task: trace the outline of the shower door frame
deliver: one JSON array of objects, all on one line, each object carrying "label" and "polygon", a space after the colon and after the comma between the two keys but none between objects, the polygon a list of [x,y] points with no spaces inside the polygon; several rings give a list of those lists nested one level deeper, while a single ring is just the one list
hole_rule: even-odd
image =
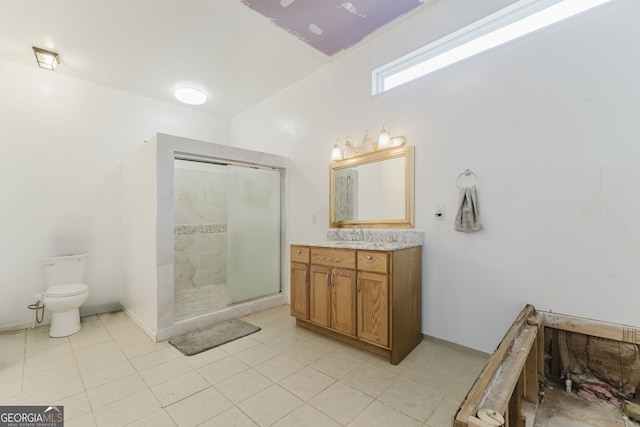
[{"label": "shower door frame", "polygon": [[[282,259],[284,252],[283,237],[284,239],[283,230],[284,224],[283,220],[284,204],[284,180],[283,176],[285,169],[277,167],[266,167],[234,161],[224,161],[220,159],[203,159],[192,155],[176,154],[173,161],[184,161],[218,166],[226,168],[227,179],[231,178],[229,174],[231,173],[230,167],[244,168],[252,170],[256,169],[258,170],[273,171],[278,174],[279,185],[278,189],[279,211],[279,226],[280,234],[278,238],[279,254],[280,263],[278,282],[278,290],[274,292],[237,301],[233,301],[234,290],[231,287],[234,281],[229,279],[229,265],[231,254],[230,248],[232,244],[230,240],[230,232],[228,215],[229,209],[229,202],[233,197],[227,194],[226,219],[225,223],[226,227],[227,241],[226,245],[227,257],[226,265],[227,273],[227,278],[225,283],[228,288],[228,299],[225,303],[224,307],[215,307],[209,311],[197,312],[183,316],[177,316],[176,309],[175,292],[174,295],[174,318],[176,322],[181,322],[202,317],[207,316],[219,310],[238,304],[278,294],[283,292],[283,266]],[[175,184],[175,172],[178,167],[176,162],[174,162],[174,186]],[[174,290],[176,285],[174,275]]]},{"label": "shower door frame", "polygon": [[[288,175],[287,171],[290,166],[288,158],[277,155],[158,133],[150,142],[157,144],[156,155],[157,216],[156,221],[157,238],[156,242],[157,276],[157,327],[154,340],[163,340],[179,334],[272,307],[288,303],[289,289],[287,269],[286,236],[288,190]],[[280,203],[281,207],[280,226],[280,293],[237,304],[217,312],[177,321],[174,315],[174,226],[175,218],[174,195],[174,162],[175,158],[183,160],[194,160],[214,163],[235,164],[252,167],[280,169]]]}]

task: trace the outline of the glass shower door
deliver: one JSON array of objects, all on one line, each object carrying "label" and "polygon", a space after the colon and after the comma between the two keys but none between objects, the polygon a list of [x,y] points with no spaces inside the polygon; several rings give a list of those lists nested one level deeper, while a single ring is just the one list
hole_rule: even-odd
[{"label": "glass shower door", "polygon": [[281,217],[280,170],[262,169],[241,166],[229,165],[228,170],[227,218],[228,248],[227,270],[228,288],[232,304],[280,292]]}]

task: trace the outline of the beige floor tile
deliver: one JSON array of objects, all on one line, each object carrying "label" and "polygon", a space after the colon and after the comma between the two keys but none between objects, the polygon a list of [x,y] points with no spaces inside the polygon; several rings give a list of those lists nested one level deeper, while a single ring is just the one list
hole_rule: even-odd
[{"label": "beige floor tile", "polygon": [[92,354],[90,353],[86,353],[86,357],[82,358],[76,358],[81,374],[90,374],[100,369],[117,364],[127,364],[130,362],[119,349],[110,350],[106,350],[102,353],[96,352]]},{"label": "beige floor tile", "polygon": [[215,348],[190,356],[183,356],[180,358],[190,365],[193,369],[197,369],[204,366],[225,358],[229,356],[229,354],[219,348]]},{"label": "beige floor tile", "polygon": [[73,378],[81,376],[77,366],[77,365],[72,358],[68,363],[48,369],[33,371],[26,365],[23,380],[23,392],[30,392],[38,389],[45,385],[55,384]]},{"label": "beige floor tile", "polygon": [[86,392],[82,392],[77,394],[76,394],[57,401],[53,402],[53,404],[63,406],[64,408],[64,419],[70,419],[77,418],[92,411],[92,408],[90,404]]},{"label": "beige floor tile", "polygon": [[229,356],[198,369],[197,371],[203,376],[212,384],[216,384],[242,372],[249,368],[248,366],[234,357]]},{"label": "beige floor tile", "polygon": [[366,407],[373,401],[373,398],[364,394],[345,384],[337,382],[310,400],[309,404],[342,424],[346,424],[354,418]]},{"label": "beige floor tile", "polygon": [[113,381],[130,375],[136,372],[133,366],[126,360],[89,371],[82,372],[82,379],[86,388],[91,389],[100,385],[109,383]]},{"label": "beige floor tile", "polygon": [[147,386],[137,373],[135,373],[113,381],[87,390],[87,394],[94,409],[96,409],[124,398],[130,395],[147,389]]},{"label": "beige floor tile", "polygon": [[284,353],[290,357],[297,360],[305,365],[310,364],[316,361],[332,351],[328,348],[318,343],[306,341],[300,344]]},{"label": "beige floor tile", "polygon": [[21,399],[23,405],[34,405],[47,404],[44,402],[54,402],[85,391],[83,383],[80,377],[75,377],[55,384],[48,384],[30,392],[22,394]]},{"label": "beige floor tile", "polygon": [[324,356],[311,364],[312,367],[336,379],[340,379],[345,376],[360,364],[357,360],[333,352]]},{"label": "beige floor tile", "polygon": [[273,381],[279,381],[305,367],[302,363],[285,355],[280,355],[255,367],[255,369]]},{"label": "beige floor tile", "polygon": [[278,385],[274,385],[245,400],[238,405],[238,408],[246,414],[256,423],[260,426],[268,426],[280,419],[299,406],[304,402]]},{"label": "beige floor tile", "polygon": [[215,387],[224,394],[226,398],[236,404],[248,398],[265,389],[273,384],[273,382],[252,368],[217,384]]},{"label": "beige floor tile", "polygon": [[305,367],[279,382],[280,385],[303,400],[307,401],[330,386],[335,382],[335,379],[316,370],[310,367]]},{"label": "beige floor tile", "polygon": [[[0,405],[5,405],[20,404],[20,395],[22,391],[22,382],[21,378],[16,380],[4,380],[0,381],[2,385],[0,388]],[[18,402],[16,403],[7,403],[9,402]]]},{"label": "beige floor tile", "polygon": [[10,332],[6,332],[0,333],[0,358],[12,354],[23,354],[26,343],[26,330],[19,330],[21,331]]},{"label": "beige floor tile", "polygon": [[205,390],[201,391],[167,407],[166,410],[179,427],[189,427],[196,426],[225,411],[234,405],[218,391],[213,386]]},{"label": "beige floor tile", "polygon": [[75,359],[67,354],[63,354],[61,355],[53,356],[49,358],[33,360],[25,363],[23,355],[19,357],[4,356],[2,362],[0,362],[0,373],[4,374],[4,370],[18,367],[22,372],[23,366],[25,376],[29,376],[32,374],[37,374],[51,370],[69,363],[75,363]]},{"label": "beige floor tile", "polygon": [[94,414],[96,423],[99,427],[108,426],[123,426],[143,418],[161,409],[161,405],[152,393],[148,390],[144,390],[127,397],[94,410]]},{"label": "beige floor tile", "polygon": [[234,356],[249,366],[253,367],[265,362],[275,357],[280,354],[280,352],[264,344],[260,343],[247,349],[239,352]]},{"label": "beige floor tile", "polygon": [[151,387],[151,389],[163,406],[167,406],[192,395],[206,388],[210,387],[210,383],[195,371],[190,372],[160,384]]},{"label": "beige floor tile", "polygon": [[104,326],[109,330],[122,329],[122,328],[135,327],[137,326],[135,322],[123,311],[114,312],[99,314],[98,317]]},{"label": "beige floor tile", "polygon": [[64,423],[64,427],[94,427],[97,425],[95,421],[93,413],[87,413],[75,418],[69,419],[65,418]]},{"label": "beige floor tile", "polygon": [[140,374],[146,383],[151,386],[159,384],[194,370],[189,364],[187,364],[183,358],[178,358],[151,368],[140,371]]},{"label": "beige floor tile", "polygon": [[477,377],[476,375],[470,374],[466,374],[461,372],[453,381],[445,393],[447,397],[461,401],[464,399],[471,387],[474,383]]},{"label": "beige floor tile", "polygon": [[349,423],[349,427],[388,427],[392,426],[405,427],[421,427],[423,424],[417,420],[378,401],[374,401],[357,416],[353,421]]},{"label": "beige floor tile", "polygon": [[343,378],[341,381],[366,394],[375,398],[381,394],[397,380],[396,376],[383,371],[367,364],[363,364],[358,366]]},{"label": "beige floor tile", "polygon": [[341,427],[338,423],[313,407],[308,404],[304,404],[292,412],[291,412],[272,426],[276,427]]},{"label": "beige floor tile", "polygon": [[452,425],[452,421],[455,414],[457,410],[460,405],[461,401],[448,398],[443,398],[427,421],[427,427],[447,427]]},{"label": "beige floor tile", "polygon": [[148,369],[165,363],[172,360],[176,359],[181,356],[179,352],[172,347],[165,347],[131,359],[131,362],[136,369],[140,371]]},{"label": "beige floor tile", "polygon": [[402,375],[402,377],[411,381],[422,385],[436,392],[437,393],[444,394],[458,374],[450,370],[440,369],[438,366],[430,365],[425,366],[421,364],[417,364],[407,370]]},{"label": "beige floor tile", "polygon": [[253,427],[258,426],[250,418],[236,407],[235,406],[199,425],[199,427]]},{"label": "beige floor tile", "polygon": [[0,405],[26,405],[60,403],[65,406],[65,425],[86,427],[107,425],[158,426],[247,426],[266,425],[307,427],[344,425],[357,426],[449,426],[452,414],[487,361],[482,355],[439,342],[424,341],[396,367],[382,358],[295,325],[287,305],[248,315],[242,319],[263,328],[258,333],[190,357],[184,356],[166,342],[154,343],[124,312],[103,314],[82,319],[82,329],[71,337],[49,338],[48,325],[15,333],[0,333]]},{"label": "beige floor tile", "polygon": [[286,352],[290,350],[299,345],[303,345],[309,341],[309,339],[304,337],[296,336],[290,333],[281,334],[270,340],[264,341],[264,344],[269,346],[277,350],[282,352]]},{"label": "beige floor tile", "polygon": [[391,387],[378,397],[378,400],[422,422],[426,421],[441,400],[442,395],[434,392],[421,385],[409,381],[402,378],[396,381]]},{"label": "beige floor tile", "polygon": [[242,351],[260,344],[260,342],[254,339],[250,335],[245,337],[235,340],[225,344],[221,345],[219,348],[232,355]]},{"label": "beige floor tile", "polygon": [[82,329],[76,334],[69,337],[72,347],[76,350],[89,347],[93,347],[99,344],[107,342],[114,342],[111,336],[100,324],[100,328],[88,328],[82,325]]},{"label": "beige floor tile", "polygon": [[116,335],[112,332],[113,337],[127,357],[134,358],[150,352],[158,350],[169,345],[165,342],[153,342],[149,336],[143,332],[137,327],[119,330]]},{"label": "beige floor tile", "polygon": [[175,427],[176,424],[167,413],[165,410],[159,410],[145,417],[130,424],[127,424],[127,427]]}]

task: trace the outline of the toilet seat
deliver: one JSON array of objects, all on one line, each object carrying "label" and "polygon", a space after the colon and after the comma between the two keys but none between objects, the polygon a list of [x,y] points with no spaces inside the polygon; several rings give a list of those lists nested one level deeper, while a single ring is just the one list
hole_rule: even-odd
[{"label": "toilet seat", "polygon": [[71,283],[67,284],[57,285],[51,287],[47,289],[45,296],[52,298],[59,298],[73,296],[82,294],[88,292],[88,286],[83,283]]}]

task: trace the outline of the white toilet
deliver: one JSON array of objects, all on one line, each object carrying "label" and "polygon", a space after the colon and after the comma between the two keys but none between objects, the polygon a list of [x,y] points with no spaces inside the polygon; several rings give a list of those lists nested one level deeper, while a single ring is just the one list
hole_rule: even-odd
[{"label": "white toilet", "polygon": [[70,255],[47,258],[43,260],[47,289],[44,298],[45,309],[51,310],[52,315],[49,334],[50,337],[63,337],[71,335],[79,331],[80,327],[79,307],[85,302],[89,294],[88,287],[84,282],[85,278],[85,269],[87,254]]}]

